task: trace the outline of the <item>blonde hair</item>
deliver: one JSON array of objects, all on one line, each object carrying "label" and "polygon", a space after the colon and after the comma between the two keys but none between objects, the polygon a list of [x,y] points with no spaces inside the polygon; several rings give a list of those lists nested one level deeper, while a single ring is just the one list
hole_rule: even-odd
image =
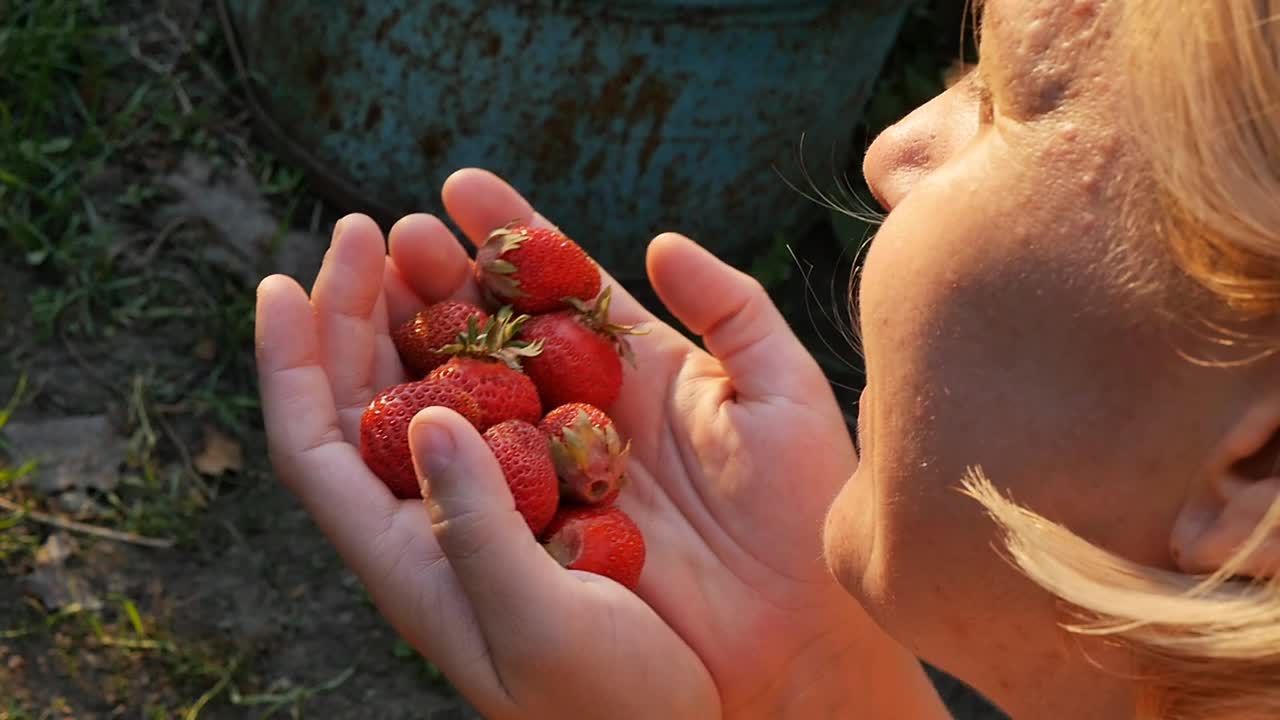
[{"label": "blonde hair", "polygon": [[[1127,0],[1119,27],[1136,127],[1132,137],[1141,149],[1162,208],[1156,228],[1181,274],[1199,286],[1239,328],[1258,321],[1273,323],[1280,314],[1280,0]],[[964,480],[964,491],[984,505],[1002,530],[1010,558],[1025,574],[1079,612],[1079,621],[1066,627],[1075,633],[1109,639],[1131,648],[1138,661],[1142,691],[1138,716],[1144,720],[1249,720],[1280,717],[1280,578],[1239,578],[1246,560],[1280,528],[1280,502],[1273,506],[1232,560],[1210,577],[1197,577],[1140,566],[1101,549],[1001,495],[977,469]],[[1253,335],[1228,329],[1223,342],[1233,342]],[[1260,339],[1273,353],[1280,345],[1274,336]]]}]

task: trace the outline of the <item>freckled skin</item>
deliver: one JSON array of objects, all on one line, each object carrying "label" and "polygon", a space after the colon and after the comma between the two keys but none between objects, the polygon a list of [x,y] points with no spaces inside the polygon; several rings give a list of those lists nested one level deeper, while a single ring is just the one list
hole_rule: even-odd
[{"label": "freckled skin", "polygon": [[1064,633],[1058,605],[993,551],[1000,541],[980,506],[955,491],[968,468],[978,466],[1014,498],[1105,548],[1154,567],[1175,568],[1167,545],[1189,471],[1208,453],[1203,414],[1186,412],[1189,405],[1221,413],[1210,370],[1183,362],[1174,345],[1185,340],[1160,324],[1162,301],[1137,290],[1127,258],[1140,252],[1153,268],[1168,262],[1128,230],[1153,211],[1134,190],[1141,163],[1127,134],[1122,76],[1111,38],[1119,3],[988,0],[981,50],[995,105],[994,120],[981,125],[972,86],[963,81],[883,134],[869,151],[864,168],[876,195],[893,210],[871,247],[861,278],[859,311],[868,371],[861,464],[826,519],[827,560],[835,574],[888,632],[930,662],[965,678],[1020,718],[1131,718],[1133,687],[1096,669],[1095,660],[1126,673],[1127,657]]}]

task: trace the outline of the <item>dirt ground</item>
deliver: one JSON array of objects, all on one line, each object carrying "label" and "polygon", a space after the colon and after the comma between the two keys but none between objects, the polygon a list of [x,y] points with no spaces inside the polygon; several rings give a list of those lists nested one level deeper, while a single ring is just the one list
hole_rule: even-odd
[{"label": "dirt ground", "polygon": [[[3,431],[13,462],[39,459],[33,471],[7,485],[2,497],[31,509],[30,514],[2,512],[0,603],[0,718],[238,718],[280,716],[340,718],[473,718],[439,677],[395,636],[294,499],[270,476],[256,418],[221,420],[216,404],[201,400],[196,393],[252,393],[244,375],[252,347],[211,347],[210,329],[181,320],[117,329],[108,337],[66,336],[41,339],[27,298],[40,286],[40,278],[7,265],[0,270],[5,299],[0,315],[7,355],[0,367],[0,398],[9,398],[24,377],[27,389]],[[104,538],[63,526],[70,522],[131,533],[122,539]],[[173,540],[173,547],[145,547],[139,538]],[[207,383],[219,367],[239,380]],[[160,253],[158,263],[181,266],[189,261]],[[322,252],[321,236],[311,236],[313,256]],[[35,517],[51,514],[59,526]],[[193,243],[222,239],[189,237]]]}]

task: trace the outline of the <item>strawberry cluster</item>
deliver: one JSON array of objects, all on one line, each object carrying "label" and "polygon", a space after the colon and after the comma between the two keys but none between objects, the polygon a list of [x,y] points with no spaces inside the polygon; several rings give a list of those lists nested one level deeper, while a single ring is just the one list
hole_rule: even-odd
[{"label": "strawberry cluster", "polygon": [[426,406],[448,406],[478,428],[498,461],[519,511],[544,548],[564,567],[607,576],[634,589],[645,560],[645,542],[635,523],[614,502],[626,484],[630,443],[623,439],[604,410],[616,401],[622,385],[622,358],[634,363],[626,336],[641,333],[636,327],[614,324],[609,319],[611,288],[602,289],[598,266],[576,243],[555,230],[512,224],[492,232],[478,251],[474,270],[487,308],[452,300],[433,304],[393,331],[392,338],[405,369],[416,379],[382,391],[362,415],[360,449],[366,463],[398,498],[421,498],[406,436],[411,419]]}]

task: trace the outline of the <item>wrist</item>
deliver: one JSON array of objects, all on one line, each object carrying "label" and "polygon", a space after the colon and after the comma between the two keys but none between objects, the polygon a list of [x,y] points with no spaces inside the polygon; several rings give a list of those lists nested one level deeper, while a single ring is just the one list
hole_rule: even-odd
[{"label": "wrist", "polygon": [[859,607],[834,622],[830,632],[809,642],[784,670],[785,676],[768,718],[801,718],[931,720],[949,717],[924,669],[915,656],[883,632]]}]

